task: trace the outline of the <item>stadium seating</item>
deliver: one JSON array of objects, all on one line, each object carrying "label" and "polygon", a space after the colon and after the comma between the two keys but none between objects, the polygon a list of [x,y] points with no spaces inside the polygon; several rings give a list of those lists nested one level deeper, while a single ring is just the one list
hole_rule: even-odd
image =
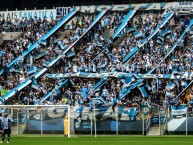
[{"label": "stadium seating", "polygon": [[[13,104],[14,101],[18,104],[29,104],[29,101],[24,100],[24,96],[33,100],[33,104],[37,105],[44,104],[68,104],[72,106],[81,105],[88,107],[92,110],[92,102],[98,102],[98,108],[117,105],[128,107],[131,103],[136,104],[135,99],[140,97],[140,101],[136,103],[141,107],[142,100],[148,101],[147,106],[151,109],[151,104],[164,105],[163,101],[167,101],[172,106],[172,100],[177,101],[180,96],[182,103],[184,100],[184,93],[192,84],[192,44],[188,43],[191,39],[189,35],[193,22],[189,17],[181,16],[179,20],[173,23],[175,13],[172,11],[162,13],[150,11],[150,14],[139,14],[137,10],[128,10],[123,13],[104,10],[91,14],[83,13],[72,9],[66,16],[59,21],[54,21],[49,22],[45,19],[40,21],[38,25],[42,25],[46,24],[50,27],[42,28],[37,28],[35,23],[33,27],[33,35],[30,29],[20,29],[17,31],[22,31],[22,36],[16,40],[4,41],[0,50],[0,85],[1,95],[0,100],[2,104]],[[102,34],[113,29],[114,33],[107,38]],[[68,23],[70,26],[71,30],[60,31]],[[161,93],[157,99],[155,101],[155,95]],[[117,39],[122,40],[120,44],[116,43]],[[59,33],[65,33],[61,38]],[[186,104],[190,103],[190,100],[186,100]],[[31,23],[26,20],[26,24]],[[4,31],[10,31],[5,28]],[[32,20],[36,21],[37,17]],[[24,91],[26,95],[22,95]],[[67,99],[64,103],[63,99]]]}]

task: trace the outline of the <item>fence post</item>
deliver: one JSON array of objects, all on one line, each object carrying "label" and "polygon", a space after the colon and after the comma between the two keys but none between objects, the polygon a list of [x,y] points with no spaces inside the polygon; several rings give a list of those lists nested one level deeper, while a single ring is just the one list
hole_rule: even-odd
[{"label": "fence post", "polygon": [[94,119],[95,131],[95,139],[96,137],[96,132],[97,134],[96,129],[96,116],[95,107],[95,103],[93,103],[94,107]]},{"label": "fence post", "polygon": [[170,105],[168,108],[167,117],[170,117]]},{"label": "fence post", "polygon": [[19,133],[19,112],[17,112],[17,136]]},{"label": "fence post", "polygon": [[187,131],[188,127],[188,109],[187,107],[186,116],[186,137],[188,134],[188,129]]},{"label": "fence post", "polygon": [[68,138],[70,138],[70,128],[71,122],[70,124],[71,118],[70,120],[71,117],[70,116],[71,112],[70,114],[71,109],[69,104],[68,106]]},{"label": "fence post", "polygon": [[143,133],[142,134],[144,135],[144,114],[142,112],[142,131]]},{"label": "fence post", "polygon": [[43,130],[42,117],[42,111],[40,115],[41,121],[41,136],[43,134]]},{"label": "fence post", "polygon": [[158,104],[158,108],[159,118],[159,131],[161,137],[161,117],[160,106]]},{"label": "fence post", "polygon": [[91,111],[91,136],[92,134],[92,123],[93,125],[92,121],[93,113]]},{"label": "fence post", "polygon": [[118,108],[117,106],[117,111],[115,112],[116,114],[116,135],[118,135]]}]

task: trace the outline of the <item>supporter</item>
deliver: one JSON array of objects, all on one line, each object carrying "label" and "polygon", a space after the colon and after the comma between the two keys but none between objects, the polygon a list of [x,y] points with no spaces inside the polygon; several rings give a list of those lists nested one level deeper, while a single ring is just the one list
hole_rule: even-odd
[{"label": "supporter", "polygon": [[[177,41],[184,30],[190,21],[190,18],[187,16],[176,21],[176,26],[173,26],[168,23],[152,38],[128,61],[130,62],[123,62],[123,60],[136,46],[140,46],[141,40],[146,40],[149,35],[154,32],[156,27],[160,24],[163,19],[161,15],[157,14],[152,16],[148,15],[144,16],[140,15],[135,17],[135,21],[129,21],[127,25],[127,35],[118,47],[113,47],[113,38],[106,39],[103,34],[107,29],[119,26],[126,16],[125,13],[118,13],[113,15],[108,14],[101,19],[92,30],[88,33],[63,56],[64,50],[73,44],[77,40],[78,40],[91,24],[96,15],[81,14],[71,21],[71,28],[73,29],[62,38],[58,39],[54,36],[50,37],[50,41],[46,46],[46,51],[42,44],[30,54],[34,56],[32,60],[28,58],[19,58],[18,62],[9,71],[5,67],[23,53],[30,45],[38,40],[45,34],[57,23],[53,20],[34,18],[18,20],[16,19],[12,21],[8,20],[4,20],[0,21],[0,25],[2,25],[1,31],[11,32],[18,31],[22,31],[22,36],[14,40],[4,42],[0,50],[0,69],[4,69],[4,83],[2,83],[2,77],[0,77],[1,84],[0,85],[1,96],[19,84],[23,82],[33,74],[29,74],[29,69],[36,66],[36,70],[43,69],[42,64],[46,64],[58,56],[62,55],[61,59],[52,68],[47,69],[51,73],[67,73],[70,75],[73,73],[92,73],[115,72],[122,72],[140,74],[146,74],[156,66],[156,69],[151,73],[160,74],[172,74],[189,71],[192,72],[193,63],[192,62],[192,46],[185,43],[190,38],[186,37],[179,42],[176,49],[167,59],[163,59]],[[81,78],[75,78],[71,77],[67,85],[58,90],[59,82],[54,80],[45,80],[42,78],[37,80],[39,84],[39,89],[27,88],[18,93],[16,98],[24,104],[69,104],[73,106],[80,105],[84,105],[89,106],[93,98],[98,97],[102,97],[105,102],[103,104],[112,106],[114,111],[116,105],[126,105],[130,107],[139,106],[139,105],[151,108],[152,102],[160,105],[161,99],[165,98],[163,106],[166,111],[170,105],[174,105],[177,109],[180,104],[180,98],[175,97],[185,87],[177,80],[173,81],[176,87],[172,89],[167,89],[167,86],[171,83],[164,80],[152,79],[147,81],[148,87],[144,87],[148,93],[148,97],[144,97],[137,95],[132,91],[126,98],[119,99],[121,93],[125,90],[125,86],[131,86],[126,83],[126,79],[122,80],[115,78],[109,78],[99,90],[94,89],[99,79]],[[50,98],[40,103],[41,98],[52,91]],[[94,95],[97,91],[97,96]],[[191,107],[191,100],[189,104]]]}]

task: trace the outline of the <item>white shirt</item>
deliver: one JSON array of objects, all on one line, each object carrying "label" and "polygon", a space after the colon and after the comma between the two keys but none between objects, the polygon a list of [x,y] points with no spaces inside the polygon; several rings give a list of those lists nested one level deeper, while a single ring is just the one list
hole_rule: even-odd
[{"label": "white shirt", "polygon": [[108,96],[108,90],[107,89],[103,89],[102,92],[102,96]]},{"label": "white shirt", "polygon": [[77,72],[78,68],[77,64],[76,66],[75,64],[73,67],[73,72]]},{"label": "white shirt", "polygon": [[25,79],[24,75],[22,75],[19,77],[19,81],[20,83],[25,81]]}]

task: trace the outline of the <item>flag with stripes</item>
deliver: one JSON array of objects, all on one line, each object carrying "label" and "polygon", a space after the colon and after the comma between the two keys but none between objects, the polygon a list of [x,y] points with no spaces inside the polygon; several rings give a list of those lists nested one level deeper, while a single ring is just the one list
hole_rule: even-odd
[{"label": "flag with stripes", "polygon": [[66,55],[68,58],[71,57],[75,56],[75,52],[71,51],[72,52],[67,52]]},{"label": "flag with stripes", "polygon": [[11,72],[20,73],[20,70],[16,69],[14,68],[16,67],[11,67],[9,71],[9,72],[13,73]]},{"label": "flag with stripes", "polygon": [[144,87],[138,87],[138,88],[140,91],[143,97],[147,97],[148,95]]},{"label": "flag with stripes", "polygon": [[142,37],[143,35],[142,31],[135,31],[133,34],[135,38]]},{"label": "flag with stripes", "polygon": [[169,91],[174,89],[176,85],[173,81],[171,81],[167,84],[166,89],[167,90]]},{"label": "flag with stripes", "polygon": [[47,46],[47,41],[45,40],[41,40],[40,43],[41,44],[45,46],[46,44]]},{"label": "flag with stripes", "polygon": [[29,75],[35,73],[37,71],[37,67],[34,66],[28,69],[27,70],[27,74]]},{"label": "flag with stripes", "polygon": [[39,90],[40,87],[38,83],[37,84],[37,80],[33,79],[32,82],[32,86],[31,87],[37,90]]}]

